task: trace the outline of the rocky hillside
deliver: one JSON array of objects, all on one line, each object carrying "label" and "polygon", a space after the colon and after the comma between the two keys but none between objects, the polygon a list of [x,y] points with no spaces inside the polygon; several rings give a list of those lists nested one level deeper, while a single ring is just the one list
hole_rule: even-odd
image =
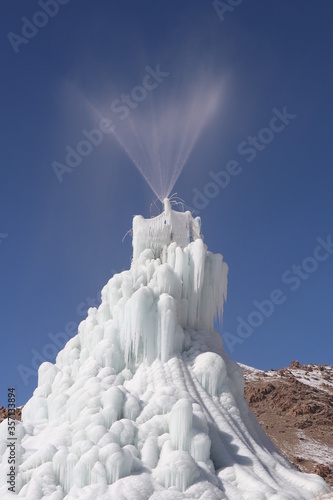
[{"label": "rocky hillside", "polygon": [[324,478],[326,482],[333,486],[333,366],[321,365],[302,365],[295,361],[288,367],[278,370],[262,371],[243,365],[245,381],[245,397],[266,433],[281,452],[302,471],[318,474]]},{"label": "rocky hillside", "polygon": [[[302,365],[295,361],[289,367],[278,370],[263,371],[242,365],[245,379],[245,398],[265,431],[280,451],[301,471],[319,474],[333,487],[333,366],[321,365]],[[8,416],[8,410],[0,406],[0,422]],[[16,408],[16,418],[20,421],[22,408]]]},{"label": "rocky hillside", "polygon": [[[8,418],[8,408],[4,408],[3,406],[0,406],[0,423],[6,418]],[[15,417],[17,420],[21,420],[21,413],[23,406],[15,409]],[[12,416],[13,418],[13,415]]]}]

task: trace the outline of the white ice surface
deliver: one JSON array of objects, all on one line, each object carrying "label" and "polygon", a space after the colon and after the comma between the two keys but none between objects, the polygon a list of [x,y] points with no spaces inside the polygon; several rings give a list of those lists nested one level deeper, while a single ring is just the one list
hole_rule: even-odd
[{"label": "white ice surface", "polygon": [[[163,248],[157,258],[148,247],[134,260],[130,270],[114,276],[103,289],[101,307],[89,310],[87,318],[80,324],[78,334],[68,342],[57,358],[55,366],[47,362],[40,366],[38,387],[22,411],[22,423],[17,424],[17,466],[16,487],[17,495],[31,500],[48,499],[180,500],[185,499],[218,500],[226,498],[238,500],[285,499],[314,499],[328,491],[328,487],[319,476],[300,473],[278,452],[263,432],[243,397],[243,378],[241,368],[224,353],[221,337],[212,329],[216,312],[222,320],[223,302],[226,296],[227,267],[221,256],[209,253],[199,237],[183,248],[175,242]],[[0,498],[14,498],[7,490],[6,475],[8,471],[7,420],[0,423]]]}]

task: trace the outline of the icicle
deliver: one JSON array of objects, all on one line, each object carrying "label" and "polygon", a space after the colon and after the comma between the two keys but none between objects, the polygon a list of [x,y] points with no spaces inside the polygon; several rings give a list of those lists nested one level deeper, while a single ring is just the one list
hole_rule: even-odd
[{"label": "icicle", "polygon": [[73,484],[74,484],[81,488],[87,485],[91,484],[91,472],[94,464],[96,463],[99,451],[98,446],[92,446],[87,452],[82,455],[77,463],[73,469]]},{"label": "icicle", "polygon": [[124,401],[125,397],[123,392],[117,387],[110,387],[107,391],[103,392],[101,397],[101,401],[104,408],[109,407],[109,406],[115,408],[117,412],[117,418],[121,418],[122,414]]},{"label": "icicle", "polygon": [[196,462],[207,462],[210,458],[211,441],[209,437],[206,433],[195,431],[193,434],[191,441],[190,450],[191,455]]},{"label": "icicle", "polygon": [[43,498],[44,496],[42,488],[37,479],[38,478],[33,477],[26,486],[27,486],[26,493],[27,497],[35,500],[39,500]]},{"label": "icicle", "polygon": [[61,394],[53,393],[47,398],[48,410],[48,415],[49,421],[56,419],[57,419],[64,413],[64,409],[66,405],[66,403],[69,398],[70,397],[66,394]]},{"label": "icicle", "polygon": [[52,461],[53,465],[53,469],[57,480],[57,483],[62,485],[65,491],[69,491],[71,478],[69,475],[73,471],[75,463],[78,461],[74,454],[69,454],[71,455],[69,458],[68,450],[66,446],[61,446],[55,454]]},{"label": "icicle", "polygon": [[187,301],[188,297],[190,284],[190,254],[189,247],[186,247],[183,251],[183,257],[182,280],[182,297],[186,299]]},{"label": "icicle", "polygon": [[38,386],[41,386],[45,384],[52,385],[53,382],[57,374],[60,370],[57,366],[53,364],[48,362],[44,362],[39,366],[38,373]]},{"label": "icicle", "polygon": [[107,477],[105,468],[101,463],[97,461],[94,465],[91,471],[91,484],[107,484]]},{"label": "icicle", "polygon": [[237,362],[231,359],[228,359],[227,368],[229,377],[235,389],[235,393],[240,397],[243,398],[244,396],[244,377],[242,368],[239,366]]},{"label": "icicle", "polygon": [[65,463],[63,463],[62,468],[62,480],[61,484],[65,493],[69,492],[73,483],[73,471],[76,464],[78,460],[74,453],[70,452],[68,455]]},{"label": "icicle", "polygon": [[193,372],[207,393],[213,396],[220,395],[227,378],[227,368],[225,363],[221,356],[212,352],[207,352],[199,355],[195,360],[193,367]]},{"label": "icicle", "polygon": [[148,435],[148,436],[145,442],[141,451],[141,459],[144,465],[153,470],[156,466],[158,461],[159,452],[157,440],[157,436],[154,432]]},{"label": "icicle", "polygon": [[98,345],[94,349],[91,354],[97,362],[99,366],[104,367],[112,367],[116,373],[121,372],[125,366],[124,357],[121,351],[122,350],[109,339],[105,339],[100,341]]},{"label": "icicle", "polygon": [[[126,363],[127,366],[147,356],[152,362],[156,355],[156,351],[154,344],[156,335],[155,326],[155,297],[152,288],[147,286],[141,286],[142,282],[137,291],[134,291],[130,299],[126,301],[123,299],[119,301],[114,311],[114,319],[117,327],[120,331],[120,343],[123,350]],[[112,333],[113,329],[108,327],[106,334],[112,336],[113,342],[117,342],[116,335]],[[144,282],[148,281],[144,278]]]},{"label": "icicle", "polygon": [[197,291],[202,287],[204,276],[205,263],[206,247],[201,239],[197,239],[195,242],[191,243],[190,247],[191,257],[193,264],[193,280],[194,290]]},{"label": "icicle", "polygon": [[32,397],[28,402],[23,408],[22,413],[22,420],[26,423],[30,421],[43,420],[48,418],[48,398],[40,397]]},{"label": "icicle", "polygon": [[175,241],[168,246],[167,260],[167,264],[171,267],[174,268],[175,266],[176,253],[177,245]]},{"label": "icicle", "polygon": [[119,450],[114,452],[108,456],[105,463],[106,475],[107,480],[108,484],[112,484],[121,478],[130,475],[133,461],[133,457],[131,453],[127,449],[123,449],[119,448]]},{"label": "icicle", "polygon": [[173,445],[175,449],[182,450],[189,450],[190,446],[192,423],[193,415],[192,408],[192,404],[186,399],[181,399],[176,403],[172,409],[170,416],[169,423],[169,428],[172,445]]},{"label": "icicle", "polygon": [[170,295],[178,300],[181,296],[181,291],[182,285],[180,280],[176,274],[173,268],[168,264],[162,264],[156,271],[155,275],[156,275],[158,291],[158,295],[165,293]]},{"label": "icicle", "polygon": [[140,412],[140,404],[138,399],[131,395],[129,395],[124,405],[123,414],[125,419],[129,419],[135,421]]},{"label": "icicle", "polygon": [[174,351],[174,340],[177,314],[176,310],[175,299],[169,295],[165,294],[162,294],[159,299],[158,304],[159,326],[160,356],[161,362],[166,362]]},{"label": "icicle", "polygon": [[188,452],[179,450],[173,451],[168,441],[166,442],[161,453],[161,457],[155,472],[155,476],[158,482],[162,484],[166,488],[175,488],[180,491],[183,492],[200,477],[200,472],[198,467],[194,460]]}]

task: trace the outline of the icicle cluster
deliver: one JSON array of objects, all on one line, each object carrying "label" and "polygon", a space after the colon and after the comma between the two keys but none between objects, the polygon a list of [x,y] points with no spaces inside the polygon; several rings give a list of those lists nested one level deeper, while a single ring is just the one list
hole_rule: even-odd
[{"label": "icicle cluster", "polygon": [[[228,267],[223,261],[222,255],[209,253],[200,236],[200,218],[193,219],[189,212],[182,213],[171,210],[170,203],[166,198],[164,202],[165,210],[161,215],[153,219],[146,220],[137,215],[133,220],[133,259],[131,271],[114,277],[102,291],[102,321],[110,320],[109,327],[118,333],[118,346],[125,355],[119,357],[117,348],[113,353],[109,352],[109,360],[113,365],[115,358],[124,360],[127,367],[134,362],[145,360],[151,364],[156,358],[166,362],[174,352],[182,352],[185,339],[184,329],[188,327],[195,328],[201,325],[205,330],[212,331],[214,326],[214,318],[222,319],[223,305],[227,292],[227,277]],[[101,347],[101,355],[105,357],[107,353]],[[86,325],[81,332],[85,335]]]},{"label": "icicle cluster", "polygon": [[[222,318],[223,306],[227,289],[227,266],[220,255],[208,253],[202,240],[198,239],[183,249],[174,243],[164,248],[160,258],[154,259],[149,249],[142,252],[140,258],[132,264],[131,274],[122,276],[121,297],[117,277],[102,292],[103,303],[108,304],[112,315],[112,324],[120,333],[120,344],[125,356],[125,361],[128,366],[133,360],[137,362],[146,359],[150,364],[155,358],[166,362],[174,352],[182,352],[185,338],[184,329],[188,327],[194,328],[201,326],[211,332],[214,326],[214,317]],[[114,287],[117,291],[116,297]]]}]

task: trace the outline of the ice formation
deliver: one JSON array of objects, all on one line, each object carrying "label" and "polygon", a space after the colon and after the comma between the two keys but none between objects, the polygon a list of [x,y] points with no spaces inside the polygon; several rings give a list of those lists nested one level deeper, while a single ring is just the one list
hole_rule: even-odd
[{"label": "ice formation", "polygon": [[214,318],[222,319],[223,305],[227,290],[227,267],[221,255],[214,255],[207,250],[200,233],[200,220],[191,218],[191,214],[174,212],[166,200],[164,213],[155,219],[133,218],[133,261],[130,269],[114,276],[102,290],[102,302],[99,308],[91,308],[76,334],[58,355],[55,364],[43,363],[39,369],[38,386],[23,410],[21,423],[16,425],[16,494],[8,492],[7,476],[8,472],[7,421],[0,423],[0,497],[5,499],[17,496],[33,500],[46,499],[176,500],[187,499],[214,500],[314,499],[331,490],[319,476],[300,473],[278,452],[263,431],[243,398],[243,378],[241,368],[225,354],[220,336],[214,329]]}]

